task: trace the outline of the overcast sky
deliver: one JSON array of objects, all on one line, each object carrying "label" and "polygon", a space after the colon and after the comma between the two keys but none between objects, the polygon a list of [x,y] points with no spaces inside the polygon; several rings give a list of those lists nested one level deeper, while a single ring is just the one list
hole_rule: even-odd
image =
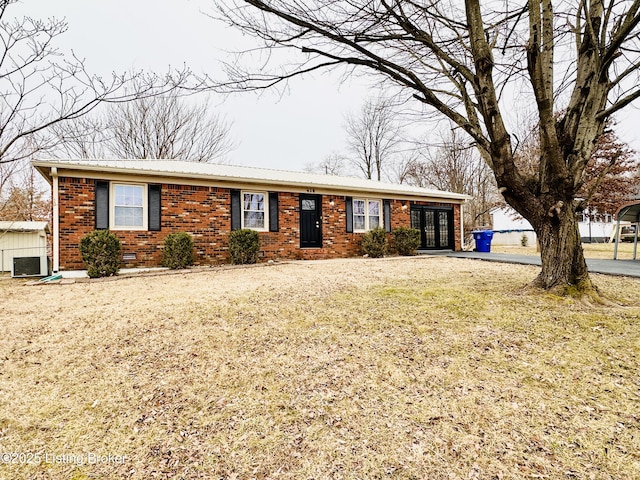
[{"label": "overcast sky", "polygon": [[[192,71],[205,73],[214,78],[224,78],[220,63],[229,57],[229,52],[251,45],[251,40],[207,16],[205,12],[212,12],[213,2],[209,0],[22,0],[10,10],[16,16],[28,15],[37,18],[55,17],[67,19],[69,31],[57,39],[62,51],[73,50],[80,57],[86,59],[89,70],[107,75],[114,71],[121,72],[132,69],[147,69],[164,73],[170,66],[179,68],[185,63]],[[357,113],[364,100],[377,94],[363,80],[356,78],[340,84],[338,74],[313,76],[292,80],[288,93],[281,97],[276,91],[266,91],[261,94],[247,93],[224,97],[218,95],[211,98],[226,118],[233,123],[232,132],[240,146],[228,156],[232,164],[296,170],[301,170],[309,163],[317,163],[331,153],[345,151],[344,116],[348,113]],[[633,148],[640,152],[640,114],[638,108],[632,107],[619,116],[616,131]],[[505,109],[505,116],[520,108]]]},{"label": "overcast sky", "polygon": [[[57,45],[64,51],[72,50],[81,58],[85,58],[90,71],[107,75],[114,71],[121,72],[131,69],[148,69],[160,72],[185,64],[194,71],[206,73],[213,77],[222,78],[221,61],[229,57],[227,52],[240,49],[251,41],[204,14],[212,9],[212,1],[206,0],[21,0],[21,4],[11,8],[10,12],[17,16],[27,15],[36,18],[65,18],[69,27],[68,32],[58,38]],[[307,163],[320,161],[330,153],[344,149],[345,140],[343,118],[346,113],[358,111],[364,98],[373,93],[364,83],[356,80],[341,84],[336,74],[307,77],[291,82],[289,92],[283,96],[272,90],[259,95],[252,93],[236,94],[226,98],[219,95],[211,96],[212,101],[232,124],[232,134],[240,146],[228,156],[232,164],[295,170],[302,170]]]}]

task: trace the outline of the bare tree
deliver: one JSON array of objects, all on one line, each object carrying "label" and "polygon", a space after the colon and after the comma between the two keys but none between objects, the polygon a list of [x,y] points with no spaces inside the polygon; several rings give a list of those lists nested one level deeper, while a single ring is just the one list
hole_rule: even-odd
[{"label": "bare tree", "polygon": [[[56,124],[80,118],[103,102],[124,102],[173,90],[184,83],[191,74],[185,69],[163,77],[152,74],[135,73],[129,74],[114,74],[107,78],[92,75],[86,69],[83,61],[73,55],[65,55],[55,45],[57,38],[68,30],[65,21],[52,18],[44,21],[28,17],[16,18],[11,16],[11,7],[17,0],[0,0],[0,166],[22,162],[41,150],[51,148],[58,140],[55,135],[49,135],[49,129]],[[126,90],[134,80],[138,88]],[[7,178],[6,168],[0,175]]]},{"label": "bare tree", "polygon": [[353,156],[351,160],[367,179],[374,179],[381,181],[383,169],[390,164],[398,146],[401,141],[400,128],[395,120],[395,116],[392,103],[387,99],[380,98],[366,101],[358,116],[348,115],[346,121],[347,145]]},{"label": "bare tree", "polygon": [[4,219],[9,220],[7,212],[8,210],[7,204],[16,181],[26,169],[25,161],[15,161],[14,162],[0,163],[0,219]]},{"label": "bare tree", "polygon": [[25,166],[25,162],[16,161],[14,162],[0,163],[0,207],[1,205],[2,194],[4,190],[10,183],[13,177],[23,170],[24,170]]},{"label": "bare tree", "polygon": [[236,147],[230,135],[230,126],[218,115],[213,113],[208,102],[188,103],[173,92],[167,95],[141,99],[134,102],[112,106],[108,111],[104,122],[110,135],[105,142],[107,151],[114,156],[122,158],[153,158],[178,159],[199,162],[223,161],[225,156]]},{"label": "bare tree", "polygon": [[447,135],[441,135],[437,149],[424,149],[423,162],[424,166],[421,170],[429,185],[439,189],[465,193],[472,189],[473,182],[477,176],[477,172],[483,169],[480,159],[475,155],[474,148],[468,144],[458,131],[454,129]]},{"label": "bare tree", "polygon": [[11,221],[50,221],[51,209],[51,198],[49,190],[33,168],[28,167],[19,175],[13,175],[10,183],[5,190],[6,194],[0,199],[0,220]]},{"label": "bare tree", "polygon": [[328,155],[321,161],[317,163],[308,163],[305,167],[305,171],[311,173],[315,173],[329,175],[334,175],[339,176],[348,174],[346,165],[347,159],[340,154],[334,152]]},{"label": "bare tree", "polygon": [[[263,40],[266,49],[289,47],[302,53],[300,63],[261,69],[256,75],[243,69],[241,62],[230,66],[231,79],[226,86],[233,88],[264,88],[281,84],[294,76],[341,65],[349,66],[351,71],[365,69],[398,87],[401,93],[459,126],[472,140],[492,170],[503,198],[533,225],[540,241],[542,269],[535,283],[543,288],[584,293],[598,299],[585,263],[575,212],[580,206],[575,196],[582,186],[587,163],[608,118],[640,97],[639,65],[640,57],[640,2],[636,0],[564,2],[550,0],[530,1],[522,5],[474,0],[432,0],[417,2],[396,0],[362,3],[334,0],[291,2],[283,0],[218,0],[221,15],[230,24]],[[516,147],[508,123],[515,100],[504,92],[517,92],[519,102],[533,107],[540,135],[541,152],[532,175],[521,170],[515,162]]]},{"label": "bare tree", "polygon": [[57,156],[63,155],[77,156],[81,158],[176,159],[199,162],[223,162],[227,154],[236,146],[230,135],[230,125],[218,115],[211,112],[209,101],[196,103],[194,97],[190,103],[177,92],[173,91],[168,94],[142,98],[125,103],[106,105],[104,110],[90,117],[86,116],[58,126],[55,131],[60,141],[53,154]]},{"label": "bare tree", "polygon": [[501,199],[491,171],[487,165],[479,156],[476,149],[466,141],[468,137],[462,134],[456,129],[452,129],[447,132],[440,134],[440,140],[435,148],[431,145],[416,141],[418,155],[407,165],[405,174],[407,183],[470,195],[472,199],[465,205],[465,230],[469,231],[477,227],[490,224],[490,210],[499,204]]},{"label": "bare tree", "polygon": [[57,123],[50,128],[50,134],[57,139],[53,144],[49,146],[47,153],[53,157],[78,158],[108,158],[105,148],[105,141],[110,135],[107,127],[102,118],[97,115],[95,111],[89,114],[64,122]]},{"label": "bare tree", "polygon": [[425,187],[425,183],[420,176],[414,176],[420,162],[420,151],[415,149],[408,149],[392,162],[390,166],[387,170],[387,174],[390,181],[394,183],[416,185],[414,186]]},{"label": "bare tree", "polygon": [[[119,103],[172,91],[185,85],[191,74],[186,69],[164,76],[141,73],[114,74],[105,78],[90,74],[81,59],[72,54],[65,54],[56,47],[56,40],[68,30],[65,21],[53,18],[40,20],[28,17],[16,18],[11,13],[16,0],[0,0],[0,216],[14,220],[19,219],[42,218],[41,207],[47,203],[26,161],[36,153],[53,148],[60,140],[51,131],[52,127],[68,121],[77,121],[100,104],[108,102]],[[130,88],[135,83],[136,89]]]}]

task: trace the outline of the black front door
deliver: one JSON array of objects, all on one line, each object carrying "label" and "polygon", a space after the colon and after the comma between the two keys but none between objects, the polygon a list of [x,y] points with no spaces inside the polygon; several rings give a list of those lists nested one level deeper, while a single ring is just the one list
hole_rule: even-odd
[{"label": "black front door", "polygon": [[421,234],[421,249],[454,249],[453,211],[451,208],[438,208],[422,206],[411,206],[411,227],[420,230]]},{"label": "black front door", "polygon": [[321,197],[320,195],[300,194],[300,248],[318,248],[322,246]]}]

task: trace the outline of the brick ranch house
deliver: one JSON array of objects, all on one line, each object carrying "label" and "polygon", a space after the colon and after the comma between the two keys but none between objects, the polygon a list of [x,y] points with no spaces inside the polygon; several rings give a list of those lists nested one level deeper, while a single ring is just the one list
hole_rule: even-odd
[{"label": "brick ranch house", "polygon": [[123,249],[123,265],[129,267],[160,266],[164,238],[171,232],[184,231],[194,236],[196,264],[212,264],[229,262],[228,235],[231,230],[243,228],[256,229],[260,234],[262,259],[324,259],[359,255],[361,234],[379,225],[389,231],[400,226],[419,228],[421,232],[421,248],[461,250],[462,210],[466,195],[362,179],[256,168],[167,160],[37,160],[32,163],[52,186],[53,230],[53,271],[85,269],[78,248],[81,237],[95,229],[109,229],[120,238]]}]

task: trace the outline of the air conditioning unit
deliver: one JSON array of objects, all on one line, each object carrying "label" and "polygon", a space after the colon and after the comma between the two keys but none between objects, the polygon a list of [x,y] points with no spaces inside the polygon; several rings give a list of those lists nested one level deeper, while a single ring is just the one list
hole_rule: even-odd
[{"label": "air conditioning unit", "polygon": [[48,271],[42,271],[43,267],[47,265],[46,259],[44,262],[42,257],[36,256],[31,257],[14,257],[13,259],[11,277],[24,277],[39,276],[43,277],[48,275]]}]

